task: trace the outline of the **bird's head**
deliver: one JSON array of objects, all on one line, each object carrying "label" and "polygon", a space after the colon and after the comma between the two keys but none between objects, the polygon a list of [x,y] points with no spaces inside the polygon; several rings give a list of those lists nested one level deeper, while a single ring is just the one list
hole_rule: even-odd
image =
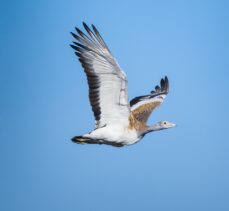
[{"label": "bird's head", "polygon": [[165,129],[171,128],[176,126],[176,124],[168,121],[161,121],[155,124],[160,128]]},{"label": "bird's head", "polygon": [[176,126],[176,124],[168,121],[161,121],[157,123],[150,127],[149,128],[149,132],[161,130],[171,128]]}]

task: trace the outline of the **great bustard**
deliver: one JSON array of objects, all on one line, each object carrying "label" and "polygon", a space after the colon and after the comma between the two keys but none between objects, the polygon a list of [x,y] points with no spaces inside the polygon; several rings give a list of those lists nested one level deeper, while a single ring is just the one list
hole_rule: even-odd
[{"label": "great bustard", "polygon": [[103,39],[94,25],[92,25],[92,31],[84,22],[83,25],[88,34],[88,36],[76,27],[77,34],[71,33],[77,41],[71,46],[73,48],[81,63],[87,76],[89,88],[89,97],[96,122],[95,129],[90,133],[72,138],[73,142],[82,144],[86,143],[91,144],[106,144],[119,147],[121,146],[134,144],[144,137],[147,133],[164,129],[167,129],[175,126],[175,124],[167,121],[162,121],[157,123],[152,126],[147,126],[146,123],[152,111],[162,103],[169,91],[169,82],[167,77],[166,77],[160,81],[160,86],[156,86],[154,91],[147,95],[134,98],[129,103],[127,92],[127,81],[126,74],[121,69],[117,62],[111,53]]}]

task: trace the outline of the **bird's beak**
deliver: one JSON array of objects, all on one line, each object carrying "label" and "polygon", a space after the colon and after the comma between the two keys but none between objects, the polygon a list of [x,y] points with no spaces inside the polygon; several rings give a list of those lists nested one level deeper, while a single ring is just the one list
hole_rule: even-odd
[{"label": "bird's beak", "polygon": [[174,123],[170,123],[171,128],[172,127],[176,127],[177,125]]}]

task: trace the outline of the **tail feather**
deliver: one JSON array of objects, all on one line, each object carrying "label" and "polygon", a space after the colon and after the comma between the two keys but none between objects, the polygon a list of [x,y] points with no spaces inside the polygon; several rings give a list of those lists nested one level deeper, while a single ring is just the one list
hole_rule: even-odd
[{"label": "tail feather", "polygon": [[76,136],[71,139],[74,143],[83,144],[99,144],[94,140],[86,137],[80,136]]},{"label": "tail feather", "polygon": [[74,143],[81,144],[104,144],[113,146],[118,147],[122,147],[126,144],[114,142],[110,142],[105,140],[99,139],[92,139],[87,137],[81,136],[76,136],[71,139]]}]

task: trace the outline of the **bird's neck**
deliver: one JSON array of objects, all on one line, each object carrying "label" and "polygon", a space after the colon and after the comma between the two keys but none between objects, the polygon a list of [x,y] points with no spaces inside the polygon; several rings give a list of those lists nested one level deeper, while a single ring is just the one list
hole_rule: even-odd
[{"label": "bird's neck", "polygon": [[149,127],[147,131],[147,133],[161,130],[165,129],[157,124],[154,125]]}]

